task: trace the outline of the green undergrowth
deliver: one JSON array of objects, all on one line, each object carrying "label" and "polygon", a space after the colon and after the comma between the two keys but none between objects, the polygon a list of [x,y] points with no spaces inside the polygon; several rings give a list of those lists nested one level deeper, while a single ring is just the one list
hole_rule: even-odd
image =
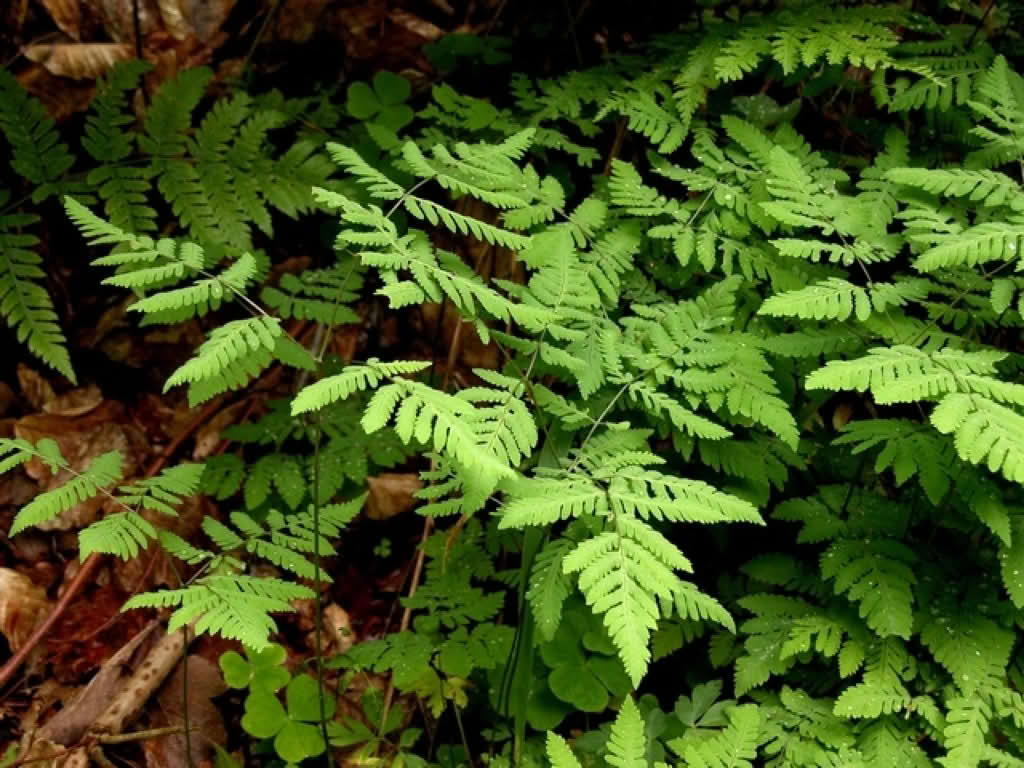
[{"label": "green undergrowth", "polygon": [[[418,97],[392,72],[315,102],[236,92],[196,113],[209,72],[189,70],[160,89],[140,126],[124,110],[141,67],[122,65],[100,89],[81,144],[101,164],[84,176],[40,108],[0,78],[0,127],[12,145],[12,166],[39,199],[58,194],[110,285],[134,292],[143,323],[171,323],[206,315],[207,340],[166,381],[196,404],[249,385],[274,362],[293,369],[302,387],[256,422],[231,428],[238,451],[200,465],[178,465],[143,483],[121,476],[120,456],[112,453],[19,511],[12,534],[51,519],[82,498],[104,491],[119,509],[81,533],[81,550],[131,558],[154,539],[186,566],[182,587],[134,597],[127,607],[171,608],[169,624],[238,639],[248,651],[221,659],[228,685],[247,690],[242,726],[267,760],[316,763],[335,749],[370,764],[460,766],[932,766],[1024,766],[1024,675],[1018,629],[1024,616],[1024,391],[1019,338],[1024,321],[1024,89],[1017,34],[1007,10],[919,14],[904,5],[783,4],[769,12],[726,7],[602,64],[542,81],[512,74],[506,94],[470,95],[442,82]],[[368,474],[399,465],[421,470],[416,513],[433,518],[418,587],[400,601],[410,620],[295,674],[284,670],[273,616],[332,578],[331,547],[362,508]],[[371,303],[397,314],[440,303],[498,355],[498,367],[439,377],[440,361],[370,357],[343,364],[294,342],[281,320],[305,318],[326,329],[357,322]],[[30,234],[38,224],[24,202],[0,218],[0,307],[32,353],[71,376]],[[337,221],[335,252],[315,269],[269,280],[269,257],[252,247],[253,230],[272,238],[274,218],[317,208]],[[220,513],[203,521],[203,541],[183,541],[147,521],[140,509],[171,515],[179,498],[199,491],[216,499]],[[0,440],[0,471],[34,458],[63,467],[56,444]],[[488,50],[454,41],[434,53],[450,63]],[[361,702],[360,717],[338,714],[324,686]],[[165,216],[180,224],[173,238],[156,234]],[[279,576],[253,575],[256,560],[270,562]]]}]

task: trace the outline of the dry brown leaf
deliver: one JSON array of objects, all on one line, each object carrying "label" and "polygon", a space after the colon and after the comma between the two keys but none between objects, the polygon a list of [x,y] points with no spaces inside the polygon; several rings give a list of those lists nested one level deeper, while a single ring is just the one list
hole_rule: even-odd
[{"label": "dry brown leaf", "polygon": [[276,39],[298,43],[305,42],[312,38],[318,29],[321,16],[329,4],[329,0],[287,0],[278,11],[275,24]]},{"label": "dry brown leaf", "polygon": [[98,387],[94,383],[85,387],[74,389],[43,404],[42,409],[47,413],[55,415],[72,417],[86,414],[96,408],[102,401],[102,395]]},{"label": "dry brown leaf", "polygon": [[158,9],[165,28],[170,35],[177,40],[184,40],[194,34],[194,30],[185,18],[179,0],[157,0]]},{"label": "dry brown leaf", "polygon": [[17,76],[18,81],[26,91],[41,102],[50,116],[59,122],[79,112],[86,110],[91,103],[95,90],[95,83],[91,81],[73,81],[53,74],[40,64],[23,69]]},{"label": "dry brown leaf", "polygon": [[369,493],[366,505],[366,516],[374,520],[385,520],[414,507],[416,503],[413,493],[422,488],[422,483],[416,473],[384,473],[374,477],[367,478]]},{"label": "dry brown leaf", "polygon": [[23,364],[18,364],[17,369],[17,376],[22,394],[33,408],[42,409],[57,396],[48,380],[35,370]]},{"label": "dry brown leaf", "polygon": [[16,400],[16,396],[12,388],[5,382],[0,381],[0,416],[4,416]]},{"label": "dry brown leaf", "polygon": [[[222,715],[211,699],[222,694],[226,689],[218,666],[201,656],[191,653],[187,659],[187,665],[179,663],[157,696],[157,702],[163,717],[156,718],[157,722],[163,720],[166,725],[184,725],[183,703],[187,703],[189,722],[200,736],[191,738],[191,760],[187,759],[185,734],[178,733],[142,742],[147,766],[151,768],[179,768],[190,764],[197,766],[212,758],[214,744],[224,745],[228,738]],[[187,687],[185,674],[187,666]],[[187,699],[183,694],[187,689]]]},{"label": "dry brown leaf", "polygon": [[397,25],[428,41],[434,41],[445,35],[445,31],[439,27],[407,11],[400,9],[396,9],[391,12],[389,16],[390,20]]},{"label": "dry brown leaf", "polygon": [[128,678],[127,668],[143,642],[150,637],[159,624],[154,621],[138,633],[105,662],[87,685],[78,691],[74,698],[46,723],[39,731],[40,738],[62,745],[70,745],[79,741],[89,727],[105,711]]},{"label": "dry brown leaf", "polygon": [[97,15],[102,18],[104,27],[111,38],[117,43],[135,43],[135,14],[137,10],[139,26],[143,39],[161,27],[160,15],[154,0],[89,0],[96,8]]},{"label": "dry brown leaf", "polygon": [[[343,653],[353,646],[355,640],[355,636],[351,623],[351,619],[347,611],[336,603],[332,603],[323,609],[323,625],[329,644],[320,650],[327,655]],[[311,649],[316,649],[316,632],[309,632],[306,637],[306,645]]]},{"label": "dry brown leaf", "polygon": [[32,45],[25,48],[24,55],[30,60],[39,64],[52,74],[79,80],[94,80],[104,74],[118,62],[134,57],[134,46],[128,43],[58,43]]},{"label": "dry brown leaf", "polygon": [[[220,443],[222,430],[238,422],[249,406],[249,399],[244,399],[221,410],[197,431],[193,453],[193,459],[199,461],[209,457]],[[196,418],[193,413],[192,418]]]},{"label": "dry brown leaf", "polygon": [[849,402],[841,402],[835,409],[832,415],[832,424],[835,430],[842,430],[849,422],[852,418],[854,414],[854,410],[853,405]]},{"label": "dry brown leaf", "polygon": [[185,18],[190,25],[197,39],[204,44],[209,44],[220,32],[231,11],[234,7],[236,0],[179,0],[179,5]]},{"label": "dry brown leaf", "polygon": [[0,568],[0,634],[4,635],[12,652],[19,650],[31,634],[50,612],[50,603],[44,590],[33,583],[29,578],[18,572],[7,568]]},{"label": "dry brown leaf", "polygon": [[39,0],[40,4],[44,7],[58,28],[68,36],[77,41],[81,39],[82,10],[79,0]]}]

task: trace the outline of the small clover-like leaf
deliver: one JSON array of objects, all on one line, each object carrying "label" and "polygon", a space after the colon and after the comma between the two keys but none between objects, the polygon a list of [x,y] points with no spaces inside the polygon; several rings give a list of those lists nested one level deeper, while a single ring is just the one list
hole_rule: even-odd
[{"label": "small clover-like leaf", "polygon": [[555,696],[585,712],[601,712],[608,706],[609,696],[605,686],[584,663],[560,666],[552,671],[548,678],[548,682]]},{"label": "small clover-like leaf", "polygon": [[349,114],[358,119],[365,120],[376,114],[380,110],[381,105],[373,89],[366,82],[358,81],[348,85],[346,106]]},{"label": "small clover-like leaf", "polygon": [[404,104],[385,107],[376,117],[375,123],[396,133],[409,124],[414,119],[415,113],[411,108]]},{"label": "small clover-like leaf", "polygon": [[292,721],[288,721],[275,738],[274,747],[279,757],[291,763],[298,763],[307,758],[322,754],[326,747],[319,727],[308,723]]},{"label": "small clover-like leaf", "polygon": [[380,103],[385,106],[391,106],[400,104],[406,101],[411,94],[411,85],[408,80],[389,71],[382,70],[373,77],[373,88]]},{"label": "small clover-like leaf", "polygon": [[320,711],[320,697],[324,698],[324,717],[329,719],[334,715],[336,705],[334,698],[325,695],[314,678],[306,674],[302,674],[295,677],[289,684],[286,691],[286,696],[288,715],[292,720],[308,722],[318,722],[321,716]]},{"label": "small clover-like leaf", "polygon": [[234,651],[228,651],[220,656],[219,662],[224,678],[225,682],[229,687],[239,689],[247,687],[250,681],[250,665],[241,655]]},{"label": "small clover-like leaf", "polygon": [[274,694],[266,691],[255,691],[248,696],[245,702],[245,711],[241,720],[242,727],[249,734],[258,738],[269,738],[276,735],[288,721],[288,716],[280,702]]}]

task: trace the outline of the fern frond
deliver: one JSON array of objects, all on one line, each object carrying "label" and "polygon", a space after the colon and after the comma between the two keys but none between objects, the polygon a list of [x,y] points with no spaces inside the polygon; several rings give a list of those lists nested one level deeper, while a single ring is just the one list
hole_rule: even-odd
[{"label": "fern frond", "polygon": [[108,553],[125,560],[134,558],[157,537],[157,529],[140,515],[134,512],[123,511],[107,515],[102,519],[93,523],[79,533],[79,544],[80,556],[84,558],[95,552]]},{"label": "fern frond", "polygon": [[1001,472],[1008,480],[1024,484],[1024,417],[1011,409],[980,396],[965,394],[952,394],[946,396],[931,413],[931,422],[942,434],[953,434],[957,453],[960,458],[973,464],[984,463],[991,472]]},{"label": "fern frond", "polygon": [[[33,214],[10,213],[0,216],[0,315],[12,330],[19,342],[25,343],[30,352],[73,382],[76,380],[64,336],[60,328],[52,300],[45,286],[46,273],[43,267],[43,259],[33,248],[39,244],[39,237],[24,230],[38,223],[39,217]],[[0,206],[6,205],[10,198],[9,191],[0,189]]]},{"label": "fern frond", "polygon": [[11,165],[17,173],[33,184],[32,200],[37,203],[60,191],[60,179],[76,162],[67,145],[59,140],[54,119],[48,116],[42,104],[28,93],[8,70],[4,69],[0,74],[0,130],[4,135],[10,147]]},{"label": "fern frond", "polygon": [[86,501],[120,480],[122,471],[122,455],[116,451],[109,451],[95,458],[85,470],[74,475],[60,486],[40,494],[34,498],[17,513],[11,526],[10,534],[14,535],[30,527],[42,525],[66,512],[80,502]]},{"label": "fern frond", "polygon": [[375,388],[386,379],[413,374],[429,368],[431,363],[425,362],[401,361],[386,363],[371,358],[365,365],[348,365],[342,373],[322,379],[302,389],[296,396],[290,409],[293,415],[321,409],[330,404],[347,398],[356,392]]},{"label": "fern frond", "polygon": [[636,705],[631,696],[627,695],[611,727],[608,743],[608,754],[605,759],[608,764],[617,768],[647,768],[647,738],[645,724]]},{"label": "fern frond", "polygon": [[291,601],[312,598],[315,594],[307,587],[273,578],[244,576],[239,574],[219,572],[203,577],[188,588],[136,595],[128,600],[122,609],[126,611],[138,608],[175,608],[169,620],[168,631],[172,632],[196,620],[195,631],[237,640],[252,649],[260,650],[269,646],[269,636],[278,630],[270,613],[292,611]]}]

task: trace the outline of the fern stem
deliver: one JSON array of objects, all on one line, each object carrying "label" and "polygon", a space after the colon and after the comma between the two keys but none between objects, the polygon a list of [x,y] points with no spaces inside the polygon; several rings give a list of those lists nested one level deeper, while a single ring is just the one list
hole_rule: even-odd
[{"label": "fern stem", "polygon": [[322,638],[321,556],[319,551],[321,490],[320,475],[320,453],[322,433],[320,415],[317,411],[314,426],[313,486],[313,514],[312,518],[313,542],[315,609],[314,622],[315,648],[318,691],[319,724],[325,747],[324,755],[327,768],[331,768],[332,762],[327,727],[326,706],[324,696],[324,686]]}]

